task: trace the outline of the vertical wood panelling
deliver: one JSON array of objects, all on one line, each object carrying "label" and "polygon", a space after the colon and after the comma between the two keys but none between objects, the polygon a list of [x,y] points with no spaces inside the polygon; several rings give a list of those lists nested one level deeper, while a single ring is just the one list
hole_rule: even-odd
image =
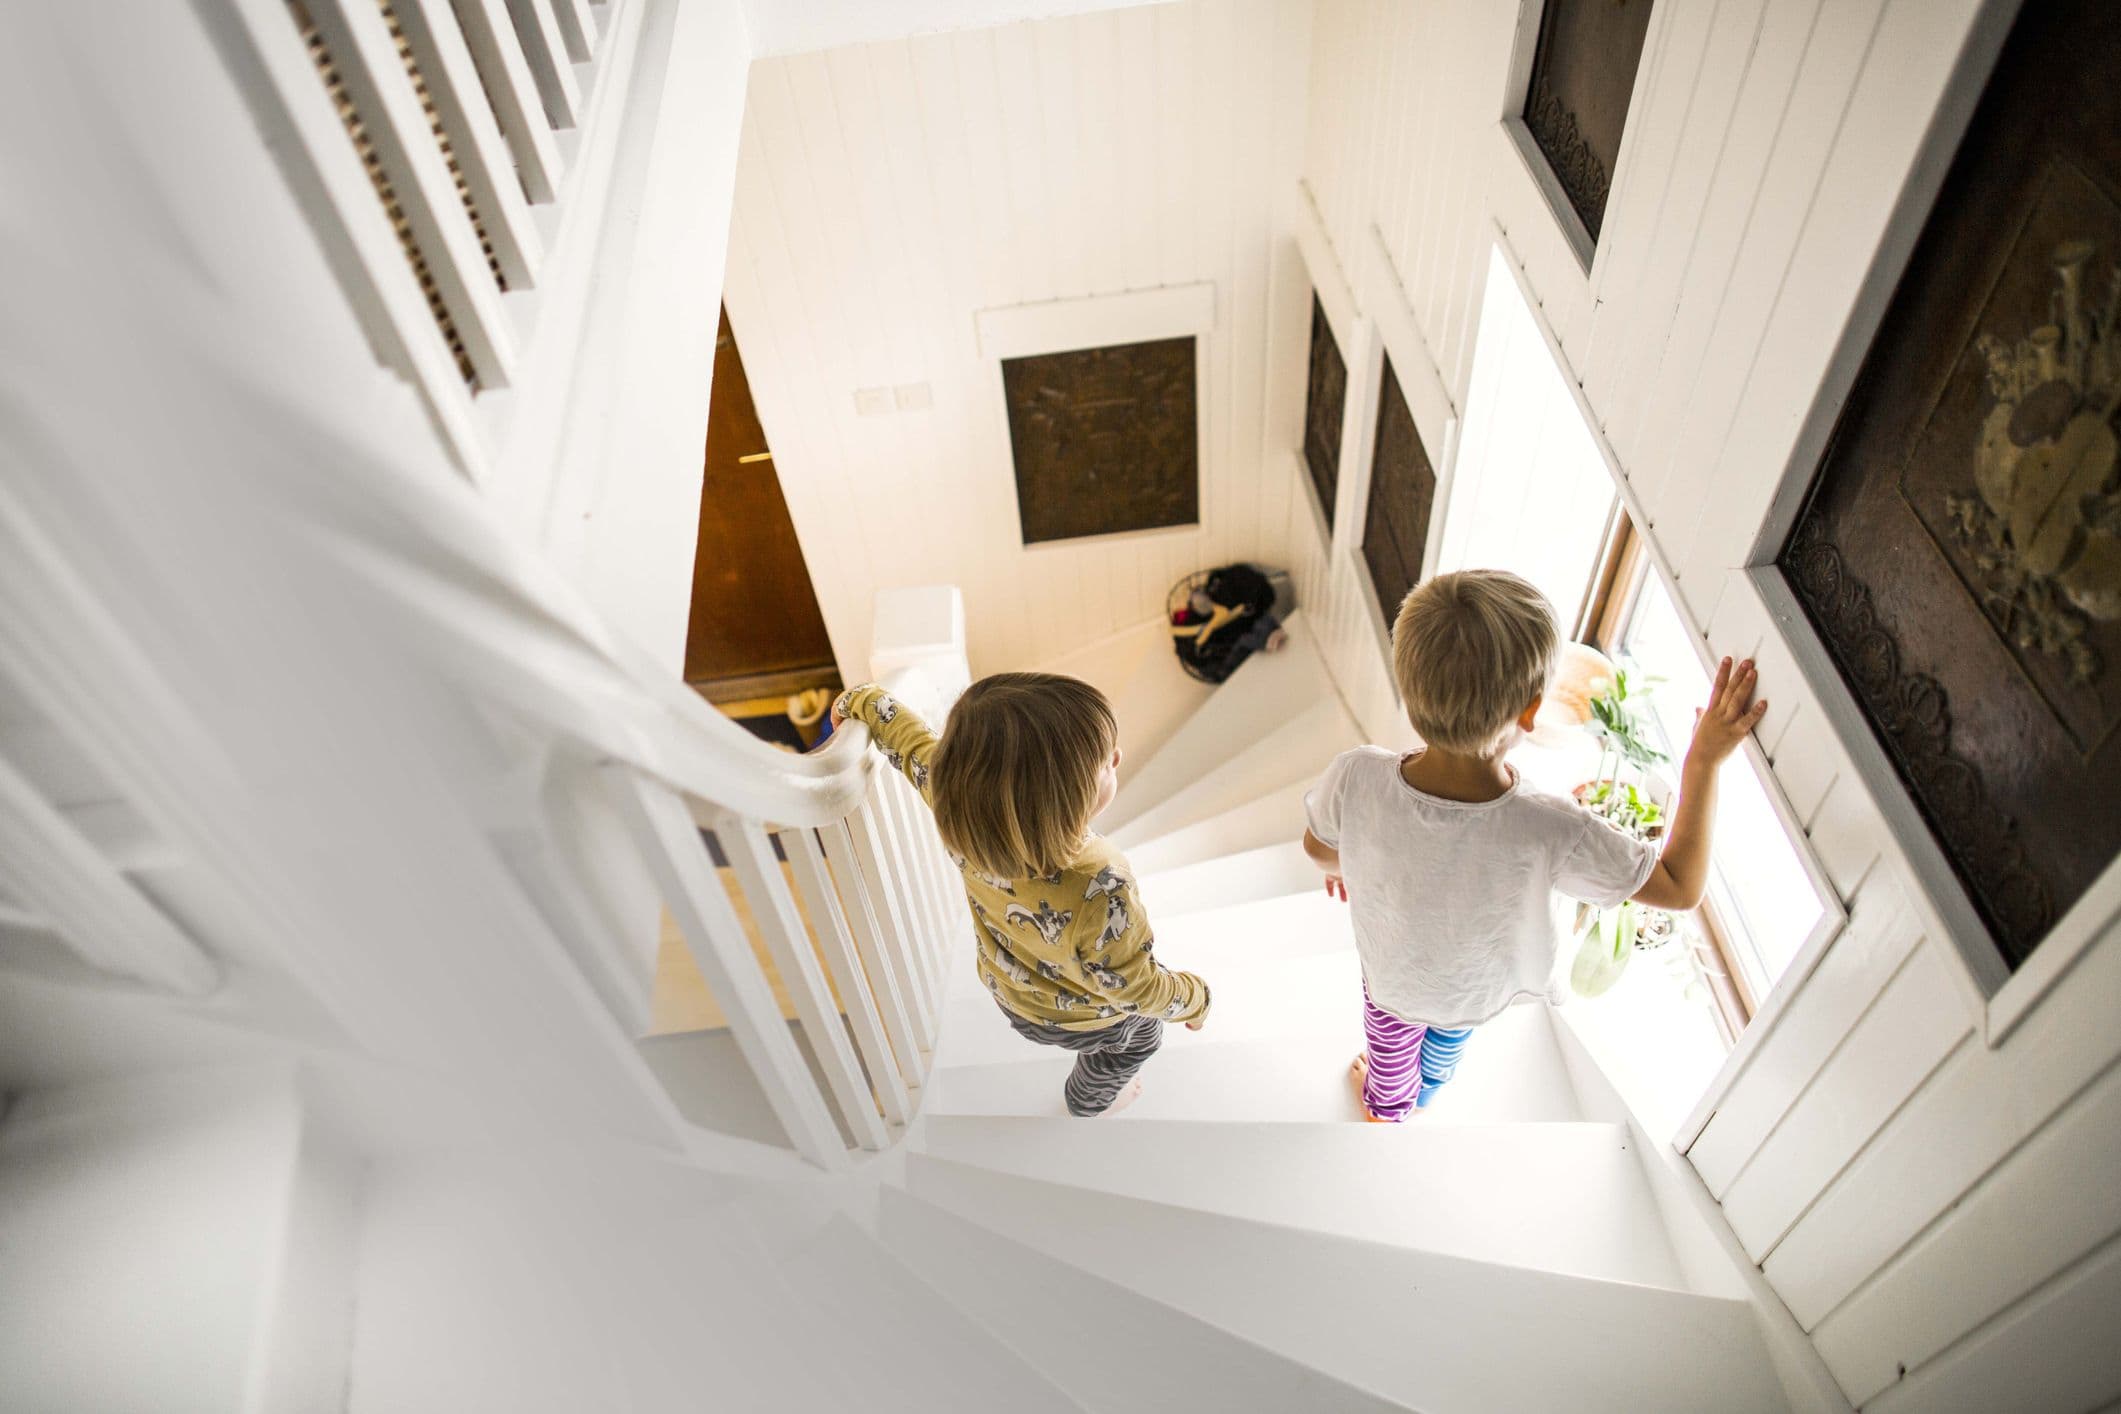
[{"label": "vertical wood panelling", "polygon": [[[864,673],[871,593],[885,584],[952,581],[966,590],[970,655],[980,672],[1051,660],[1156,614],[1178,574],[1230,559],[1260,557],[1282,533],[1262,522],[1266,336],[1275,211],[1296,181],[1303,86],[1307,9],[1296,0],[1200,0],[777,58],[754,66],[735,234],[728,306],[780,473],[843,670]],[[978,309],[1205,280],[1216,285],[1216,326],[1205,347],[1202,521],[1199,529],[1021,549],[998,365],[978,355],[971,318]],[[932,406],[863,417],[855,391],[924,385]]]},{"label": "vertical wood panelling", "polygon": [[[1587,279],[1501,126],[1517,7],[1453,0],[1413,8],[1380,0],[1321,0],[1313,16],[1303,179],[1360,306],[1395,283],[1475,437],[1480,409],[1467,407],[1488,244],[1498,226],[1641,507],[1643,526],[1713,651],[1758,656],[1773,706],[1759,738],[1791,807],[1852,915],[1848,929],[1766,1017],[1767,1030],[1689,1153],[1851,1397],[1877,1407],[2090,1407],[2121,1393],[2121,1369],[2080,1349],[2115,1300],[2117,1214],[2103,1189],[2064,1180],[2113,1167],[2116,1035],[2094,1004],[2121,992],[2121,931],[2110,926],[2067,983],[2000,1046],[1988,1045],[1952,951],[1923,936],[1930,923],[1876,805],[1757,598],[1738,574],[1875,256],[1906,238],[1889,223],[1983,0],[1705,0],[1658,6],[1600,248]],[[1336,552],[1319,545],[1286,430],[1266,466],[1320,646],[1353,712],[1381,740],[1403,731],[1360,581],[1343,552],[1361,525],[1342,526]],[[1273,351],[1274,378],[1301,382],[1301,359]],[[2008,1382],[2024,1362],[2049,1362],[2033,1386]],[[1300,346],[1303,328],[1285,322],[1269,337]],[[1390,270],[1369,269],[1372,225]],[[1529,455],[1538,429],[1507,429]]]}]

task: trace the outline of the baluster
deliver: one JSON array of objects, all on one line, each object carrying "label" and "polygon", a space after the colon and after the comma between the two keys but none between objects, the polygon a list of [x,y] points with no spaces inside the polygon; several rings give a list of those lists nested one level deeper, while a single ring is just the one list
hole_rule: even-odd
[{"label": "baluster", "polygon": [[822,1093],[801,1056],[687,808],[676,794],[617,763],[607,767],[618,779],[614,795],[694,961],[727,1016],[732,1035],[773,1110],[799,1153],[824,1168],[838,1170],[847,1164],[847,1153]]},{"label": "baluster", "polygon": [[858,1144],[872,1151],[883,1148],[887,1138],[821,967],[765,830],[758,823],[725,813],[718,817],[714,828],[731,861],[810,1042],[810,1050]]},{"label": "baluster", "polygon": [[869,884],[868,896],[878,922],[884,953],[908,1010],[916,1040],[923,1051],[932,1049],[935,1032],[934,1013],[913,957],[913,934],[905,906],[887,864],[888,841],[877,786],[872,778],[867,798],[847,820],[858,862]]},{"label": "baluster", "polygon": [[887,958],[889,951],[870,891],[871,886],[859,863],[860,853],[848,821],[840,821],[820,831],[828,865],[847,914],[861,962],[898,1061],[897,1070],[908,1084],[919,1085],[922,1073],[922,1053],[911,1018],[904,985]]},{"label": "baluster", "polygon": [[[513,159],[526,197],[533,203],[554,202],[565,163],[545,110],[544,99],[503,0],[452,0],[452,7]],[[441,0],[425,0],[437,6]]]},{"label": "baluster", "polygon": [[937,929],[931,900],[927,897],[915,861],[908,804],[910,789],[897,772],[884,772],[878,779],[878,801],[895,896],[901,901],[910,932],[907,939],[914,972],[931,1009],[936,1005],[937,981],[931,943]]},{"label": "baluster", "polygon": [[780,832],[779,836],[796,878],[799,896],[808,911],[827,965],[837,985],[856,1043],[868,1071],[875,1095],[888,1122],[902,1126],[909,1122],[911,1110],[909,1097],[892,1052],[870,984],[856,955],[845,913],[830,881],[817,834],[805,828]]},{"label": "baluster", "polygon": [[444,0],[392,0],[392,9],[423,76],[444,131],[450,135],[452,155],[479,216],[494,259],[512,292],[530,289],[543,251],[543,240],[531,217],[524,184],[517,175],[514,157],[504,139],[495,104],[488,99],[459,21]]},{"label": "baluster", "polygon": [[480,241],[383,16],[372,0],[312,0],[308,10],[396,199],[421,264],[433,282],[461,348],[468,379],[483,389],[507,386],[516,354],[514,329],[500,301],[500,287],[485,259]]},{"label": "baluster", "polygon": [[578,127],[582,117],[582,95],[558,22],[550,8],[540,0],[505,0],[530,69],[536,81],[550,125],[560,129]]},{"label": "baluster", "polygon": [[570,58],[577,63],[589,61],[598,33],[594,17],[590,13],[588,0],[552,0],[552,5]]}]

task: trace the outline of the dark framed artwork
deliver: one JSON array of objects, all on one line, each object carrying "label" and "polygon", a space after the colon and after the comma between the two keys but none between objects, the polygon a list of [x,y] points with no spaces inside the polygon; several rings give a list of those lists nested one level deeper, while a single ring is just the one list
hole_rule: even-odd
[{"label": "dark framed artwork", "polygon": [[1346,363],[1318,297],[1313,294],[1303,446],[1303,458],[1330,534],[1333,523],[1347,385]]},{"label": "dark framed artwork", "polygon": [[1651,0],[1545,0],[1522,115],[1522,121],[1594,245],[1599,238],[1652,10]]},{"label": "dark framed artwork", "polygon": [[1436,475],[1388,356],[1385,360],[1361,550],[1388,628],[1403,599],[1420,579],[1437,485]]},{"label": "dark framed artwork", "polygon": [[1026,544],[1193,524],[1199,520],[1199,461],[1195,338],[1185,337],[1007,359],[1002,364],[1022,535]]},{"label": "dark framed artwork", "polygon": [[2121,834],[2121,479],[2115,430],[2121,375],[2121,88],[2092,56],[2121,54],[2121,9],[2106,0],[2058,0],[2020,10],[1775,563],[2007,968],[2016,971],[2115,857]]}]

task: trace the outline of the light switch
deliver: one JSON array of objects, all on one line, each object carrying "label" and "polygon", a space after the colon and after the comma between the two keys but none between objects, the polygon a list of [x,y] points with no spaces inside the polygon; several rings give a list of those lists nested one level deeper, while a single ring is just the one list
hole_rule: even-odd
[{"label": "light switch", "polygon": [[920,411],[932,408],[932,390],[927,381],[896,386],[894,390],[896,405],[899,411]]},{"label": "light switch", "polygon": [[854,395],[855,406],[858,414],[867,417],[888,415],[895,409],[893,390],[887,387],[858,388]]}]

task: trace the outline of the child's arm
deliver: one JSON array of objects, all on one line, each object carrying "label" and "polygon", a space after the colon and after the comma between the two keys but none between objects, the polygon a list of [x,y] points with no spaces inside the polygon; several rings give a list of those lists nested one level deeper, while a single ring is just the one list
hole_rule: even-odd
[{"label": "child's arm", "polygon": [[1631,897],[1641,904],[1670,911],[1686,911],[1698,906],[1705,891],[1715,812],[1718,769],[1760,722],[1769,703],[1751,700],[1756,683],[1755,664],[1749,659],[1735,666],[1727,657],[1720,663],[1707,709],[1698,714],[1694,736],[1683,765],[1678,799],[1661,857],[1647,880]]},{"label": "child's arm", "polygon": [[1076,950],[1085,972],[1098,987],[1098,1000],[1121,1010],[1155,1017],[1199,1029],[1211,1003],[1206,982],[1195,974],[1168,971],[1153,959],[1153,935],[1133,882],[1115,870],[1101,872],[1095,883],[1108,887],[1085,901],[1086,926]]},{"label": "child's arm", "polygon": [[1337,897],[1345,903],[1347,896],[1337,848],[1326,844],[1307,827],[1302,843],[1307,856],[1325,873],[1325,886],[1329,897]]},{"label": "child's arm", "polygon": [[845,690],[831,707],[833,727],[850,718],[861,721],[868,727],[876,744],[893,766],[903,771],[922,796],[932,805],[929,789],[930,763],[938,738],[918,715],[876,684],[865,684]]}]

